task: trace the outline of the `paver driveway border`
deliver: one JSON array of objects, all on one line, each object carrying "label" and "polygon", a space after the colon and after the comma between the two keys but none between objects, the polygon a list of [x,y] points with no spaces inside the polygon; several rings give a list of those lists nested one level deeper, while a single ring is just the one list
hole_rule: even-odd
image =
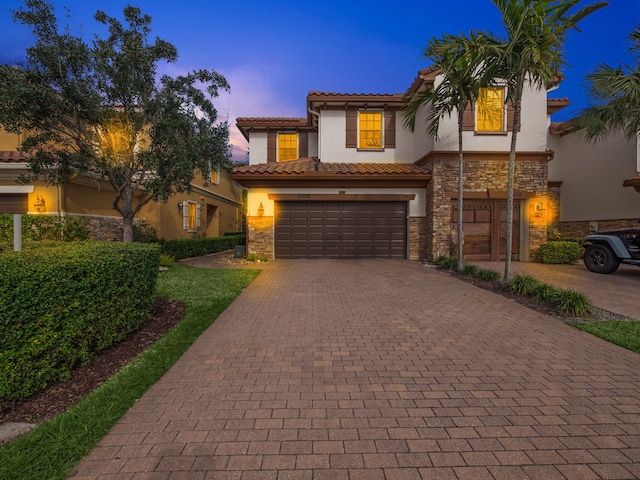
[{"label": "paver driveway border", "polygon": [[640,356],[535,312],[505,298],[453,278],[441,272],[409,261],[371,260],[283,260],[272,262],[160,380],[151,388],[77,467],[73,479],[332,479],[336,480],[467,479],[631,479],[640,477]]}]

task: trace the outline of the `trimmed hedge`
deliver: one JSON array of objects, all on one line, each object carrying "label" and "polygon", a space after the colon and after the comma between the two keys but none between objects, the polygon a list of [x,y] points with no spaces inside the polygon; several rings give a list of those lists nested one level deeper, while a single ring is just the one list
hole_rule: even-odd
[{"label": "trimmed hedge", "polygon": [[[72,217],[66,216],[29,214],[22,216],[23,240],[28,241],[75,241],[88,240],[90,233],[88,220],[83,217]],[[9,214],[0,214],[0,243],[4,243],[13,244],[13,215]]]},{"label": "trimmed hedge", "polygon": [[549,241],[546,243],[541,245],[540,248],[536,254],[536,261],[540,263],[551,264],[574,264],[579,260],[581,255],[580,246],[578,243],[571,241]]},{"label": "trimmed hedge", "polygon": [[234,249],[236,245],[244,245],[246,241],[246,235],[239,235],[235,236],[229,236],[205,238],[181,239],[169,240],[162,242],[162,254],[170,255],[177,260],[201,256],[224,251]]},{"label": "trimmed hedge", "polygon": [[56,245],[26,252],[13,252],[0,255],[0,400],[26,397],[44,388],[49,384],[69,378],[71,369],[79,362],[86,362],[99,352],[138,328],[149,316],[159,269],[159,247],[154,245],[93,242]]}]

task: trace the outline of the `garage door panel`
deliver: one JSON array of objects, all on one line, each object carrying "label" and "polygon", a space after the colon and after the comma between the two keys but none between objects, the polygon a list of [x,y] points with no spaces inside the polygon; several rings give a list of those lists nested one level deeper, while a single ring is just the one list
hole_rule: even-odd
[{"label": "garage door panel", "polygon": [[331,201],[321,202],[305,201],[301,202],[276,202],[276,258],[356,258],[381,257],[406,258],[407,227],[406,220],[406,202],[335,202]]}]

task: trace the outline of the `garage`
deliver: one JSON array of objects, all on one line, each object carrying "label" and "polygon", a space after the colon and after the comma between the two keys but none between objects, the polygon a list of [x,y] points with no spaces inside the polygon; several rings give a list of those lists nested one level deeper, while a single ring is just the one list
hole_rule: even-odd
[{"label": "garage", "polygon": [[282,259],[301,258],[340,258],[345,259],[368,258],[395,258],[406,259],[407,249],[407,201],[276,201],[275,206],[275,256]]}]

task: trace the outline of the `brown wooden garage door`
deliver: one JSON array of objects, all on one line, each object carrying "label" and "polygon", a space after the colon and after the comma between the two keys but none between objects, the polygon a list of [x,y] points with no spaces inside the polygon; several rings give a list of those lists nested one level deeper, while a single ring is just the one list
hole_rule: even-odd
[{"label": "brown wooden garage door", "polygon": [[[464,258],[469,261],[497,261],[506,259],[506,234],[507,220],[506,200],[463,200],[463,209]],[[512,260],[519,260],[520,222],[520,200],[514,200],[514,216],[512,242]],[[457,218],[457,205],[454,201],[452,205],[452,230],[456,232]]]},{"label": "brown wooden garage door", "polygon": [[407,202],[349,201],[283,201],[276,202],[275,253],[276,258],[369,258],[373,257],[406,258],[407,228]]}]

